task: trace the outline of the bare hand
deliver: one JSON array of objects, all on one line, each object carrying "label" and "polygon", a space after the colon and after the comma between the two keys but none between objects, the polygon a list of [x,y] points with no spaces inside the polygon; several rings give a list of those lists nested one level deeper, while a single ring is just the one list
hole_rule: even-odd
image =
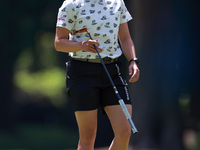
[{"label": "bare hand", "polygon": [[84,50],[89,52],[96,53],[97,53],[95,48],[94,45],[96,45],[96,47],[99,53],[100,52],[104,50],[98,47],[100,45],[98,41],[99,40],[89,40],[87,41],[82,42],[82,46]]},{"label": "bare hand", "polygon": [[130,63],[132,64],[129,65],[129,75],[131,75],[131,79],[130,77],[129,82],[133,82],[132,83],[137,81],[138,80],[140,75],[140,71],[136,63],[134,61]]}]

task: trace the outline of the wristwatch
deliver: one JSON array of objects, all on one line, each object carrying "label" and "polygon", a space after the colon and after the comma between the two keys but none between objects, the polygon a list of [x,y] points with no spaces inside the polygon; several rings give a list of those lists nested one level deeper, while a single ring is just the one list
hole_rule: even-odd
[{"label": "wristwatch", "polygon": [[134,58],[129,61],[129,66],[131,62],[134,61],[135,61],[138,66],[140,63],[138,58]]}]

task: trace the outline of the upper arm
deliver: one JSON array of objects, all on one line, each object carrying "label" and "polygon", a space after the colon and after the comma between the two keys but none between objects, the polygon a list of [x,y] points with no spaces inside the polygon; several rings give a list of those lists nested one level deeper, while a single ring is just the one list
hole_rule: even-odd
[{"label": "upper arm", "polygon": [[119,29],[118,35],[120,42],[124,42],[123,41],[128,39],[131,38],[128,26],[127,22],[125,23],[120,24]]}]

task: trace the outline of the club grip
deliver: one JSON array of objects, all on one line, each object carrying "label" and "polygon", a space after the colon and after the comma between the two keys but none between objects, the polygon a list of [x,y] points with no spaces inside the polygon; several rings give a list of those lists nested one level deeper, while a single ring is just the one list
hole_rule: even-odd
[{"label": "club grip", "polygon": [[121,100],[123,99],[119,100],[120,106],[121,106],[124,113],[129,123],[134,134],[137,134],[138,132],[138,131],[135,126],[131,118],[126,106],[123,100]]}]

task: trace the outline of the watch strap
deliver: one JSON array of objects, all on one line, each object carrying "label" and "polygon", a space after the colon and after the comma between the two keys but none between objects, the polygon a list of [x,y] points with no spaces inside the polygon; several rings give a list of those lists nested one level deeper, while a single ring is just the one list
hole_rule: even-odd
[{"label": "watch strap", "polygon": [[129,66],[131,62],[134,61],[135,61],[137,65],[139,65],[139,61],[138,58],[132,58],[129,62]]}]

